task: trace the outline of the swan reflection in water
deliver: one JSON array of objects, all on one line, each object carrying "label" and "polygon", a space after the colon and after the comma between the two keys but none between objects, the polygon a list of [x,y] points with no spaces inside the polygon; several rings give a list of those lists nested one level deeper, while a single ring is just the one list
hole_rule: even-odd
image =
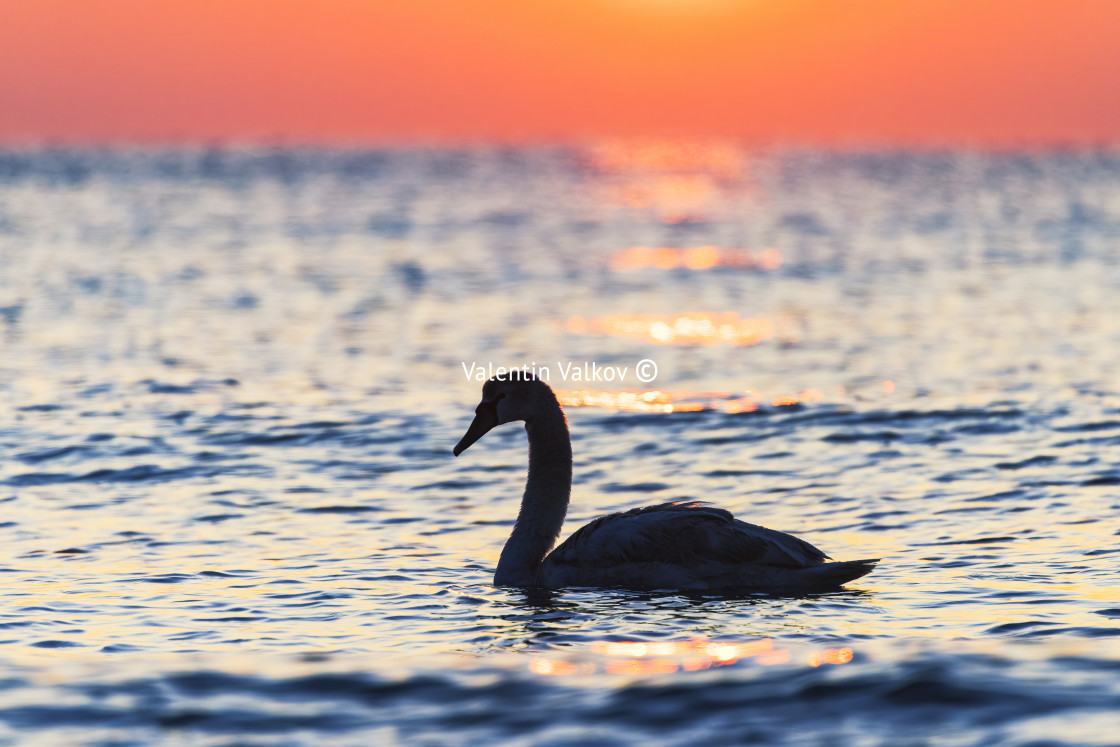
[{"label": "swan reflection in water", "polygon": [[734,519],[728,511],[695,503],[666,503],[613,514],[593,520],[553,550],[569,505],[572,480],[572,453],[570,436],[564,412],[550,387],[533,375],[517,371],[487,380],[474,419],[453,451],[456,457],[493,428],[504,423],[524,420],[529,442],[528,478],[516,524],[502,551],[493,580],[496,586],[539,587],[616,587],[620,588],[763,591],[801,593],[837,588],[872,571],[879,559],[831,562],[821,550],[794,536]]},{"label": "swan reflection in water", "polygon": [[[489,643],[483,647],[492,652],[528,650],[549,658],[607,654],[610,644],[609,654],[637,655],[638,650],[620,645],[633,642],[646,647],[646,656],[665,656],[667,646],[677,646],[672,653],[682,655],[698,638],[675,641],[661,638],[637,642],[610,640],[614,626],[611,621],[624,618],[628,629],[642,631],[702,631],[714,640],[749,642],[759,639],[790,640],[806,638],[805,620],[789,613],[804,605],[823,613],[841,614],[851,604],[864,605],[876,596],[868,590],[844,589],[802,594],[787,594],[756,592],[703,592],[694,590],[556,589],[526,587],[492,590],[484,597],[489,604],[488,613],[502,621],[490,627]],[[756,663],[778,663],[783,654],[776,652],[773,656],[756,659]],[[604,639],[587,650],[585,642],[590,634]],[[680,671],[688,671],[681,661]]]}]

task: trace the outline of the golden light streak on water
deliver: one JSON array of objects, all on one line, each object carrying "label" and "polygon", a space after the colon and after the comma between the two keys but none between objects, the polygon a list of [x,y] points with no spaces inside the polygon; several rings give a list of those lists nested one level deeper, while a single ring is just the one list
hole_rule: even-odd
[{"label": "golden light streak on water", "polygon": [[822,652],[813,652],[809,655],[808,660],[809,665],[813,667],[818,667],[824,664],[842,664],[849,663],[853,657],[853,652],[849,647],[834,649],[827,649]]},{"label": "golden light streak on water", "polygon": [[758,402],[749,397],[744,397],[733,400],[725,404],[724,408],[726,412],[734,414],[739,413],[753,412],[758,410]]},{"label": "golden light streak on water", "polygon": [[791,406],[801,404],[810,404],[822,401],[824,397],[823,393],[819,390],[814,388],[810,388],[797,393],[792,393],[778,396],[771,398],[771,404],[776,407],[783,406]]},{"label": "golden light streak on water", "polygon": [[791,657],[789,650],[776,650],[756,657],[755,661],[764,666],[775,666],[790,663]]},{"label": "golden light streak on water", "polygon": [[643,674],[663,674],[676,672],[681,667],[677,662],[669,659],[656,659],[645,661],[636,660],[614,661],[608,661],[605,666],[605,671],[610,674],[638,675]]},{"label": "golden light streak on water", "polygon": [[662,222],[672,224],[681,223],[706,214],[710,205],[716,201],[719,191],[713,179],[706,175],[683,175],[674,174],[643,178],[638,182],[604,187],[600,189],[610,201],[618,202],[633,208],[653,210]]},{"label": "golden light streak on water", "polygon": [[756,268],[762,270],[773,270],[779,268],[783,261],[782,254],[777,249],[771,248],[755,251],[744,249],[728,249],[709,245],[686,248],[659,248],[639,246],[619,251],[611,255],[609,265],[612,271],[623,272],[649,268],[664,269],[684,268],[697,271],[720,267]]},{"label": "golden light streak on water", "polygon": [[721,642],[697,641],[695,647],[698,652],[709,656],[716,662],[720,664],[730,664],[742,658],[772,653],[773,649],[772,639],[767,638],[742,644]]},{"label": "golden light streak on water", "polygon": [[730,392],[669,391],[657,390],[644,391],[578,390],[556,390],[556,396],[563,407],[593,407],[623,411],[663,413],[715,410],[733,414],[757,411],[762,403],[767,402],[774,407],[790,406],[820,402],[824,397],[820,389],[810,388],[800,392],[775,396],[768,398],[752,390],[748,390],[741,395]]},{"label": "golden light streak on water", "polygon": [[752,346],[773,338],[776,333],[775,321],[766,317],[744,319],[734,312],[720,314],[698,312],[678,315],[641,314],[635,315],[610,315],[590,318],[570,317],[566,324],[567,331],[573,334],[628,338],[661,345],[709,345]]},{"label": "golden light streak on water", "polygon": [[[630,676],[690,672],[722,666],[731,666],[745,659],[764,666],[785,664],[794,661],[791,650],[775,648],[772,639],[768,638],[742,642],[726,641],[713,641],[699,637],[684,641],[599,641],[591,644],[591,654],[606,661],[556,659],[543,656],[534,657],[529,664],[529,670],[538,675],[549,676],[603,673]],[[847,664],[853,660],[852,648],[844,647],[810,652],[803,660],[813,667]]]},{"label": "golden light streak on water", "polygon": [[594,670],[593,666],[589,667],[586,663],[579,664],[572,662],[561,660],[551,660],[540,657],[533,659],[530,664],[530,670],[537,674],[546,676],[555,675],[593,674]]},{"label": "golden light streak on water", "polygon": [[637,412],[649,412],[664,413],[705,410],[710,408],[701,403],[691,402],[674,402],[675,394],[658,390],[640,392],[587,390],[559,390],[555,394],[563,407],[596,407]]}]

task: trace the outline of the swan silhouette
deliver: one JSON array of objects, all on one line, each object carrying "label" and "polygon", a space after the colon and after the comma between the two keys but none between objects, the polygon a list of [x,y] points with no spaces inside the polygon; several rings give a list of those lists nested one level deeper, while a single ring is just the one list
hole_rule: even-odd
[{"label": "swan silhouette", "polygon": [[528,478],[516,523],[499,559],[494,578],[496,586],[561,588],[571,586],[643,589],[693,589],[761,591],[799,593],[836,588],[872,571],[879,559],[831,562],[822,551],[794,536],[734,519],[728,511],[695,503],[667,503],[611,514],[591,521],[553,550],[569,506],[572,476],[572,449],[566,418],[552,389],[534,376],[519,372],[485,381],[473,422],[452,452],[456,457],[497,425],[524,420],[529,442]]}]

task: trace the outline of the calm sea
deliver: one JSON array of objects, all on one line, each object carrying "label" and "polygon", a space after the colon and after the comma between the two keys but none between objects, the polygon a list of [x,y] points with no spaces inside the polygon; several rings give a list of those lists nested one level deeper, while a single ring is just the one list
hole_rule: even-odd
[{"label": "calm sea", "polygon": [[[856,745],[1120,745],[1120,151],[1041,152],[750,150],[730,144],[647,140],[572,147],[425,149],[28,149],[0,153],[0,745],[729,744]],[[469,423],[481,388],[469,369],[488,366],[542,366],[566,405],[575,454],[575,485],[565,535],[602,513],[668,500],[706,500],[752,522],[798,534],[838,559],[883,557],[880,568],[842,591],[794,598],[576,589],[540,592],[491,587],[491,574],[518,507],[526,462],[524,429],[505,425],[455,460],[449,452]],[[613,380],[573,379],[596,368],[626,370]]]}]

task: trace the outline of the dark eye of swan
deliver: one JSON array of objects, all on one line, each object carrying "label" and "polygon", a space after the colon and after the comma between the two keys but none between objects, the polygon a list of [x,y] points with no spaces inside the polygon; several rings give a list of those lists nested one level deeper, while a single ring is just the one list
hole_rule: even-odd
[{"label": "dark eye of swan", "polygon": [[476,412],[480,412],[484,409],[491,411],[496,415],[498,401],[505,397],[505,393],[501,393],[491,399],[483,400],[476,409]]}]

